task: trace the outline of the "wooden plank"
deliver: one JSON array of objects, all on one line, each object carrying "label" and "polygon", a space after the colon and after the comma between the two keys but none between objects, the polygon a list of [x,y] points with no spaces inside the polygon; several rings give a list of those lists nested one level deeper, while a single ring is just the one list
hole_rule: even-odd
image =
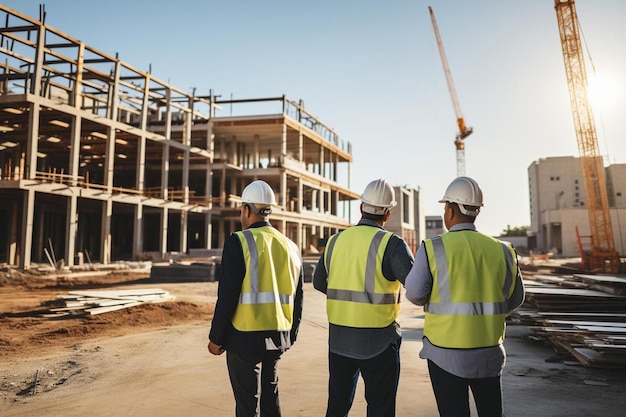
[{"label": "wooden plank", "polygon": [[622,284],[626,285],[626,278],[613,276],[588,275],[584,274],[575,274],[572,276],[579,278],[595,282],[608,282],[613,283]]},{"label": "wooden plank", "polygon": [[605,350],[612,350],[623,353],[626,352],[626,345],[614,345],[595,343],[588,345],[593,348]]},{"label": "wooden plank", "polygon": [[626,328],[626,323],[622,322],[615,322],[593,321],[579,321],[557,320],[546,320],[546,323],[553,323],[558,325],[579,326],[585,325],[588,326],[611,327],[617,327]]},{"label": "wooden plank", "polygon": [[90,297],[100,298],[104,297],[109,298],[121,297],[136,296],[156,294],[168,294],[168,292],[161,289],[155,288],[157,289],[146,289],[124,290],[109,290],[71,291],[68,293],[71,295],[76,295]]},{"label": "wooden plank", "polygon": [[609,294],[603,292],[591,290],[582,289],[562,288],[529,288],[525,291],[531,295],[535,294],[546,295],[558,295],[575,296],[596,297],[619,298],[626,299],[626,297]]},{"label": "wooden plank", "polygon": [[140,302],[135,302],[133,303],[129,303],[121,305],[105,307],[101,307],[86,309],[85,311],[89,313],[91,315],[95,315],[122,309],[139,305],[143,304]]},{"label": "wooden plank", "polygon": [[575,328],[589,331],[599,333],[622,333],[626,334],[626,327],[621,327],[599,326],[588,326],[582,325],[584,326],[575,326]]}]

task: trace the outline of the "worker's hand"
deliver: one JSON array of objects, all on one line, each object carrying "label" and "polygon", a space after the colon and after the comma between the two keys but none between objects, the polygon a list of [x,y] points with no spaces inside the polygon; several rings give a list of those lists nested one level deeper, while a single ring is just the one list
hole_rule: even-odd
[{"label": "worker's hand", "polygon": [[211,354],[216,355],[221,355],[225,351],[222,347],[221,345],[218,345],[211,341],[210,341],[208,345],[208,349]]}]

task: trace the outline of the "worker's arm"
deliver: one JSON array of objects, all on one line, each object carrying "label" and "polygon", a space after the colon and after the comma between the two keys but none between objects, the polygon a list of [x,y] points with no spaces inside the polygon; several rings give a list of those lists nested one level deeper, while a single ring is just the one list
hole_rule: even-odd
[{"label": "worker's arm", "polygon": [[417,305],[423,305],[427,303],[430,297],[433,283],[433,279],[428,264],[424,243],[422,242],[416,254],[414,263],[406,278],[405,285],[406,292],[405,293],[407,299],[411,302]]},{"label": "worker's arm", "polygon": [[238,305],[242,284],[245,274],[245,267],[242,247],[238,237],[232,233],[225,241],[220,270],[218,288],[218,297],[216,303],[209,336],[209,340],[221,348],[226,342],[228,333],[232,327],[232,318]]},{"label": "worker's arm", "polygon": [[304,268],[301,268],[299,279],[294,299],[294,305],[293,320],[292,327],[290,335],[291,343],[293,343],[296,341],[299,328],[301,321],[303,306],[303,292],[304,272]]},{"label": "worker's arm", "polygon": [[406,277],[414,263],[414,258],[412,253],[406,242],[395,233],[390,239],[387,245],[383,258],[382,267],[382,271],[385,278],[390,281],[400,281],[404,286]]},{"label": "worker's arm", "polygon": [[324,253],[322,253],[315,269],[313,276],[313,287],[317,290],[325,294],[327,290],[327,284],[328,274],[324,262]]},{"label": "worker's arm", "polygon": [[511,297],[507,302],[508,313],[512,312],[523,304],[525,297],[525,289],[523,283],[523,278],[521,272],[518,266],[517,274],[515,280],[515,284],[514,291]]}]

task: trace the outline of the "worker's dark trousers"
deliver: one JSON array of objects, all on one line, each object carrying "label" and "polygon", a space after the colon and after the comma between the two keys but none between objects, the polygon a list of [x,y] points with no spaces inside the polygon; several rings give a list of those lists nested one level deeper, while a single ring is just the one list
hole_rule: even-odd
[{"label": "worker's dark trousers", "polygon": [[250,352],[238,352],[227,350],[226,354],[228,371],[236,403],[236,417],[281,417],[279,401],[277,365],[282,353],[281,351]]},{"label": "worker's dark trousers", "polygon": [[501,377],[479,378],[474,379],[462,378],[447,372],[436,365],[432,361],[428,360],[428,365],[431,382],[436,399],[440,416],[443,417],[470,417],[469,396],[469,389],[471,389],[479,417],[503,417],[502,402]]},{"label": "worker's dark trousers", "polygon": [[390,345],[384,352],[370,359],[354,359],[329,352],[329,396],[326,417],[346,417],[352,405],[358,380],[360,373],[364,381],[365,397],[367,404],[367,417],[391,417],[395,416],[397,390],[400,371],[400,341]]}]

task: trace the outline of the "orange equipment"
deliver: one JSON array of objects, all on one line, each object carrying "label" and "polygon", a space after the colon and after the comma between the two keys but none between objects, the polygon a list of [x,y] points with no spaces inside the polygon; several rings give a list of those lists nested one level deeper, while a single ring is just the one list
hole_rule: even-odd
[{"label": "orange equipment", "polygon": [[454,85],[438,27],[432,8],[429,6],[429,11],[437,42],[438,47],[442,62],[449,90],[451,96],[459,130],[455,140],[457,169],[457,176],[465,176],[465,148],[464,139],[470,135],[473,131],[473,127],[467,127],[461,113],[459,102]]},{"label": "orange equipment", "polygon": [[597,271],[609,273],[617,273],[620,269],[620,258],[615,246],[608,199],[603,162],[599,152],[594,119],[588,96],[588,85],[574,0],[555,0],[555,5],[571,104],[579,150],[585,195],[591,233],[591,252],[588,258],[588,268],[592,271]]}]

